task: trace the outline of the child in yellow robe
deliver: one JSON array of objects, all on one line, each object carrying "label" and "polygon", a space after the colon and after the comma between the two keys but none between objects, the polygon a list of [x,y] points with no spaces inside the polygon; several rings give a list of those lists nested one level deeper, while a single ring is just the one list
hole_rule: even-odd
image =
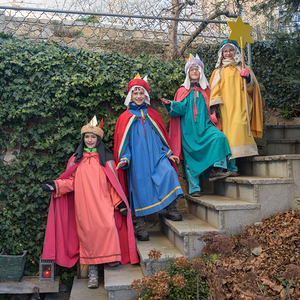
[{"label": "child in yellow robe", "polygon": [[[218,60],[214,71],[210,79],[210,85],[211,89],[210,98],[210,106],[212,115],[215,111],[219,115],[220,126],[222,131],[227,137],[232,155],[228,163],[228,171],[231,171],[231,176],[238,176],[237,169],[235,162],[235,158],[258,155],[258,149],[254,137],[262,138],[263,125],[262,103],[259,85],[252,70],[247,66],[242,70],[242,58],[236,41],[226,39],[222,42],[221,47],[218,53]],[[248,134],[245,99],[243,81],[244,76],[246,78],[247,86],[247,92],[251,132],[250,137]]]}]

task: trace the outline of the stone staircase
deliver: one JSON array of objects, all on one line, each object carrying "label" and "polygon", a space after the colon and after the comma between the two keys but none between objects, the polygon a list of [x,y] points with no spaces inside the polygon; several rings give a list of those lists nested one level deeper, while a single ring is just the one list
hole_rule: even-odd
[{"label": "stone staircase", "polygon": [[267,125],[266,128],[267,147],[267,151],[269,155],[290,154],[300,154],[300,125]]},{"label": "stone staircase", "polygon": [[[170,257],[179,257],[183,255],[190,259],[199,255],[204,245],[197,239],[208,231],[213,231],[225,235],[238,233],[248,225],[252,225],[266,217],[291,208],[295,208],[300,202],[300,155],[297,149],[293,147],[300,138],[300,128],[294,125],[280,127],[276,126],[267,127],[267,148],[271,155],[246,158],[238,160],[239,171],[241,175],[237,177],[231,177],[215,182],[213,189],[201,197],[193,197],[185,193],[184,208],[180,207],[183,212],[183,221],[175,222],[166,219],[164,211],[157,215],[157,222],[147,222],[150,233],[150,240],[146,242],[137,242],[137,247],[140,258],[140,265],[133,265],[120,266],[116,268],[105,266],[103,286],[106,292],[105,296],[97,297],[97,299],[114,300],[133,300],[138,298],[138,292],[133,292],[130,288],[132,281],[152,273],[165,265]],[[161,251],[162,255],[157,266],[154,261],[148,258],[148,253],[154,248]],[[281,148],[281,144],[288,145],[287,148],[295,150],[296,153],[285,153],[285,147]],[[204,180],[204,191],[209,182]],[[286,142],[275,144],[278,140]],[[71,300],[77,300],[71,296]]]}]

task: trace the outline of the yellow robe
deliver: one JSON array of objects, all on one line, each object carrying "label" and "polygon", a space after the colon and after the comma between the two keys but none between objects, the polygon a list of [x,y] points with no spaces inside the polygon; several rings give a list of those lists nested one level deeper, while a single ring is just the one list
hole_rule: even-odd
[{"label": "yellow robe", "polygon": [[[222,132],[226,135],[232,154],[231,159],[241,157],[253,156],[258,154],[257,146],[253,137],[262,137],[263,126],[262,103],[259,87],[258,83],[252,70],[248,67],[245,68],[253,75],[253,79],[247,86],[248,102],[249,114],[250,118],[251,136],[248,136],[246,109],[244,93],[243,79],[239,74],[240,70],[232,64],[230,64],[224,68],[221,76],[218,76],[219,69],[216,69],[213,73],[210,79],[211,92],[210,95],[210,106],[219,104],[221,117],[220,124]],[[218,81],[216,77],[220,77]]]}]

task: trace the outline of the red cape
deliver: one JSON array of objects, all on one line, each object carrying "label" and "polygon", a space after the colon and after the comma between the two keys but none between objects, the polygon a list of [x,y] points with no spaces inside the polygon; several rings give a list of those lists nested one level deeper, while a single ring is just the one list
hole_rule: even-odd
[{"label": "red cape", "polygon": [[[76,228],[74,198],[74,193],[72,192],[64,195],[58,198],[54,198],[52,193],[48,216],[42,259],[53,261],[59,265],[65,267],[73,267],[79,258],[79,242]],[[119,237],[121,252],[121,264],[125,264],[129,263],[134,264],[140,262],[137,254],[133,227],[130,209],[126,198],[115,174],[107,162],[105,167],[103,168],[109,180],[128,208],[128,213],[127,217],[122,216],[118,210],[115,210],[115,222]],[[67,179],[74,172],[80,163],[73,164],[75,158],[73,155],[68,162],[66,171],[57,179]]]},{"label": "red cape", "polygon": [[[119,155],[119,151],[121,144],[125,139],[128,135],[131,127],[127,128],[130,119],[134,116],[127,110],[121,114],[117,121],[115,129],[114,140],[114,154],[117,165],[120,159]],[[172,150],[173,150],[170,143],[169,137],[166,130],[164,125],[158,112],[151,108],[147,107],[148,111],[147,115],[149,115],[155,124],[159,129],[163,135],[164,138],[168,146]],[[126,170],[118,169],[118,172],[121,185],[127,197],[128,196],[127,174]],[[171,163],[175,170],[178,176],[177,166],[176,168],[176,163],[172,162]],[[156,132],[158,131],[154,128],[153,128]]]},{"label": "red cape", "polygon": [[[183,155],[181,145],[181,136],[180,117],[171,117],[170,126],[170,145],[174,155],[179,157],[179,158],[183,160]],[[198,90],[202,93],[202,94],[205,100],[207,107],[210,119],[214,125],[220,129],[218,126],[218,120],[213,118],[212,117],[210,113],[209,102],[210,89],[206,88],[205,90],[201,89]],[[180,87],[177,91],[174,97],[174,101],[179,102],[181,102],[191,91],[191,89],[188,90],[184,87]]]}]

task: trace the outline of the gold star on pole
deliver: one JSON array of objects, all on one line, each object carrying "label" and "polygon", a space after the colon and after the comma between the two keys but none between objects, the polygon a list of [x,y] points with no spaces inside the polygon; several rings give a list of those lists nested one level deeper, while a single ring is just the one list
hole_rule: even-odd
[{"label": "gold star on pole", "polygon": [[229,37],[230,40],[234,40],[237,41],[240,47],[240,48],[244,48],[246,42],[247,43],[254,43],[250,34],[252,29],[252,26],[244,24],[244,23],[239,15],[236,21],[237,22],[232,22],[228,21],[227,23],[231,30],[231,33]]}]

